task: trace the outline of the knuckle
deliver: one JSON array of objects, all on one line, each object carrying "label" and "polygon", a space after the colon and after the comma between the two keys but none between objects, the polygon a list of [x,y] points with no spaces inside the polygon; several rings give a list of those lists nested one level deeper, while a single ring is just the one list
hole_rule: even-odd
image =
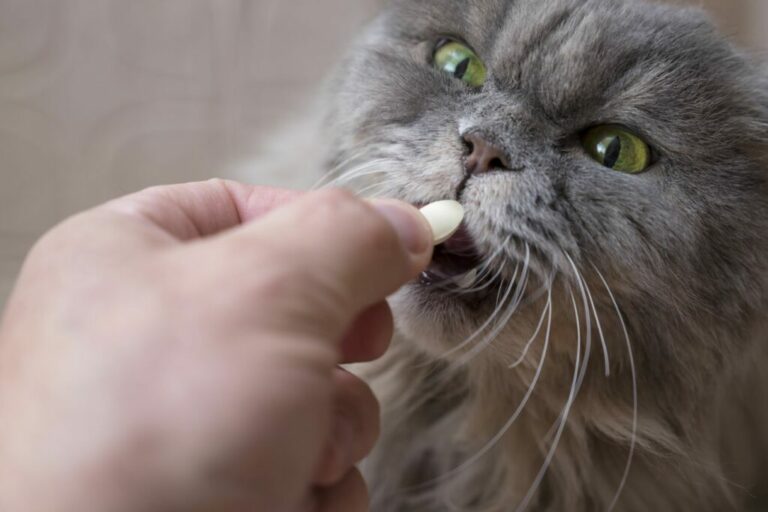
[{"label": "knuckle", "polygon": [[166,185],[155,185],[146,188],[140,191],[135,195],[139,197],[143,198],[147,200],[161,200],[167,198],[169,194],[170,187]]},{"label": "knuckle", "polygon": [[341,225],[347,223],[350,215],[357,208],[354,198],[344,191],[338,190],[328,190],[312,194],[300,203],[302,209],[298,212],[302,221],[311,226],[312,232],[325,232],[332,233]]},{"label": "knuckle", "polygon": [[362,201],[350,191],[336,188],[317,192],[314,197],[314,207],[334,213],[349,213],[360,209]]},{"label": "knuckle", "polygon": [[222,187],[226,187],[233,183],[232,181],[217,177],[207,179],[207,183],[213,186]]}]

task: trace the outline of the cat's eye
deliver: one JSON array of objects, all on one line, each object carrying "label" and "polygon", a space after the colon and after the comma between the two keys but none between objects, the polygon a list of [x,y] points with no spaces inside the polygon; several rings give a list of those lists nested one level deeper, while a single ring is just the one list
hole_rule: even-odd
[{"label": "cat's eye", "polygon": [[478,88],[483,86],[487,77],[487,71],[485,65],[481,60],[470,48],[463,44],[455,41],[445,40],[440,42],[435,51],[433,58],[434,64],[436,68],[466,83],[471,87]]},{"label": "cat's eye", "polygon": [[601,125],[588,130],[582,137],[582,143],[585,149],[598,163],[613,170],[630,174],[635,174],[643,172],[651,165],[652,157],[651,149],[645,141],[625,127],[618,125]]}]

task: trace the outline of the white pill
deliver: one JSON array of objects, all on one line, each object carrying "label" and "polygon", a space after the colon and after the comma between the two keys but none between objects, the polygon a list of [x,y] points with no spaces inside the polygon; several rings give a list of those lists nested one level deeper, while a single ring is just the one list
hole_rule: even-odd
[{"label": "white pill", "polygon": [[458,230],[464,218],[465,210],[461,204],[452,200],[445,200],[432,203],[424,207],[420,210],[429,223],[432,229],[434,241],[434,245],[440,245],[452,237]]}]

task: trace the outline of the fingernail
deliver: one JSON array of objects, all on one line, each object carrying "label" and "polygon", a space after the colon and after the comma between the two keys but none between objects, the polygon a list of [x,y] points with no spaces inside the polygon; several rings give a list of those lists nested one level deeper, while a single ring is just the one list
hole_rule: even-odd
[{"label": "fingernail", "polygon": [[386,218],[397,232],[405,247],[411,254],[419,255],[427,251],[432,244],[432,236],[428,226],[423,217],[415,208],[397,202],[381,201],[377,201],[373,203],[374,208]]}]

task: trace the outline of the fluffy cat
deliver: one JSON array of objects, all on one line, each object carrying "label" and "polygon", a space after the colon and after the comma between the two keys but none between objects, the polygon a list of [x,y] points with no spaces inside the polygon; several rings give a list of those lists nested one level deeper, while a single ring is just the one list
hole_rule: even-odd
[{"label": "fluffy cat", "polygon": [[387,358],[366,371],[384,406],[381,444],[365,465],[374,512],[515,511],[710,511],[745,510],[766,472],[768,326],[768,87],[762,71],[723,39],[701,11],[628,0],[396,0],[389,3],[336,72],[327,130],[334,185],[356,186],[363,194],[379,194],[421,204],[445,198],[457,198],[468,209],[465,227],[457,237],[439,249],[428,272],[392,299],[399,333]]}]

